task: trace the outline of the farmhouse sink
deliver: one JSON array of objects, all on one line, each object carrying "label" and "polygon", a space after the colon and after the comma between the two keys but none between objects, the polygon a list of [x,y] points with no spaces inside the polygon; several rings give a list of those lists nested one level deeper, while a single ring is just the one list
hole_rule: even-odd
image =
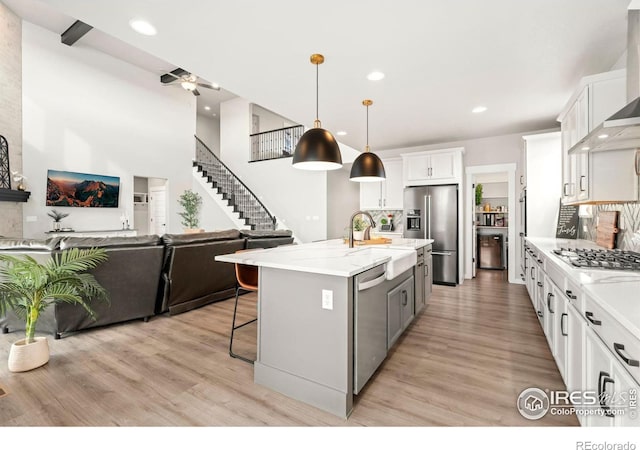
[{"label": "farmhouse sink", "polygon": [[392,258],[386,263],[386,280],[392,280],[407,270],[416,265],[417,261],[417,252],[412,249],[384,248],[374,247],[370,247],[351,253],[354,255],[388,257]]}]

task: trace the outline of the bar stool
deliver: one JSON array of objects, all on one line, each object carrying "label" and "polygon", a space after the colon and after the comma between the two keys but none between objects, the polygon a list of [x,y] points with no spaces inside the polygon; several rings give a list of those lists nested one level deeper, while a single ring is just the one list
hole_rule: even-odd
[{"label": "bar stool", "polygon": [[230,340],[229,349],[229,353],[231,357],[237,358],[247,362],[253,364],[253,360],[237,354],[232,351],[234,334],[235,330],[257,321],[257,318],[251,320],[236,326],[236,319],[239,295],[241,291],[245,291],[245,293],[258,291],[258,268],[259,267],[235,263],[235,271],[238,285],[236,289],[235,302]]}]

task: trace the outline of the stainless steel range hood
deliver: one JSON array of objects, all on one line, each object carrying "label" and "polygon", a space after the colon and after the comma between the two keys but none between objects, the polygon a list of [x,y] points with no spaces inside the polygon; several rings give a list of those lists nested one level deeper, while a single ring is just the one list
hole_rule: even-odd
[{"label": "stainless steel range hood", "polygon": [[627,50],[627,98],[628,104],[603,122],[570,149],[568,153],[596,152],[600,151],[632,149],[640,147],[640,19],[640,9],[630,9],[638,7],[636,2],[628,11]]}]

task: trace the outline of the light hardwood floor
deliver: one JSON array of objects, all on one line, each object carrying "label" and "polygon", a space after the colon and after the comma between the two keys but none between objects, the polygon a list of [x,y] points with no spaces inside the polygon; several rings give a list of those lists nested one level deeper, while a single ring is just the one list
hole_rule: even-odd
[{"label": "light hardwood floor", "polygon": [[[9,426],[242,426],[246,425],[325,426],[330,425],[405,426],[578,425],[576,417],[546,417],[538,421],[528,421],[520,416],[515,405],[518,394],[526,387],[564,389],[563,384],[524,287],[504,283],[501,272],[480,271],[478,278],[456,288],[436,286],[428,307],[413,323],[390,352],[387,359],[357,399],[352,416],[344,420],[254,384],[251,365],[228,356],[228,340],[234,299],[216,303],[181,315],[158,317],[146,323],[139,321],[78,333],[57,341],[50,339],[51,359],[46,366],[27,373],[15,374],[8,372],[6,362],[10,343],[19,338],[18,332],[0,336],[0,383],[10,394],[0,398],[0,425]],[[255,352],[255,324],[239,330],[237,352]],[[242,311],[247,318],[253,313],[251,297],[245,296]]]}]

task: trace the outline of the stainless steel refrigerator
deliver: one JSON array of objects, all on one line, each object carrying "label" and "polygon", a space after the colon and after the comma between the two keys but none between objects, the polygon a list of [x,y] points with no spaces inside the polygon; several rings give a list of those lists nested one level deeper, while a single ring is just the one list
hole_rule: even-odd
[{"label": "stainless steel refrigerator", "polygon": [[452,185],[443,185],[408,187],[404,191],[404,237],[415,239],[433,239],[433,267],[432,272],[434,284],[456,285],[458,281],[458,254],[459,248],[458,225],[458,184]]}]

